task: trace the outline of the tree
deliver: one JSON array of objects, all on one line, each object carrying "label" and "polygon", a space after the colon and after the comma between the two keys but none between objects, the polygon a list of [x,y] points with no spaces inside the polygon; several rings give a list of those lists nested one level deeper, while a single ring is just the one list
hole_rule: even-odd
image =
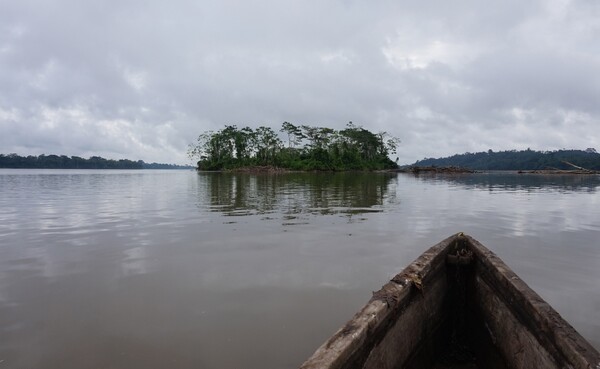
[{"label": "tree", "polygon": [[302,129],[286,121],[287,122],[283,122],[280,132],[286,132],[288,139],[288,148],[294,148],[302,143],[302,139],[306,138],[302,132]]},{"label": "tree", "polygon": [[[398,165],[389,159],[388,155],[395,153],[399,140],[384,132],[375,134],[350,122],[345,130],[339,131],[330,128],[304,125],[296,126],[288,122],[284,122],[280,131],[287,135],[288,146],[286,148],[273,129],[263,126],[253,130],[247,127],[239,131],[235,125],[226,126],[220,131],[203,133],[199,136],[195,145],[190,145],[188,152],[191,158],[198,158],[198,168],[204,170],[230,169],[242,166],[255,165],[277,165],[292,169],[315,170],[381,169],[394,168]],[[295,147],[302,144],[303,140],[307,141],[305,146],[301,148]]]},{"label": "tree", "polygon": [[255,141],[256,147],[256,156],[260,165],[264,165],[273,164],[275,160],[276,155],[281,147],[282,143],[275,131],[268,127],[262,126],[256,129]]}]

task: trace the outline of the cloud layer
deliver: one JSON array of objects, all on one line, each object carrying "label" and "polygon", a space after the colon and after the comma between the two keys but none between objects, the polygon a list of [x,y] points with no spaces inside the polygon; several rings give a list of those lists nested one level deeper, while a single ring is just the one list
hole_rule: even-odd
[{"label": "cloud layer", "polygon": [[398,153],[401,163],[471,151],[531,148],[545,150],[599,146],[600,91],[600,3],[592,0],[576,0],[479,2],[337,1],[194,1],[180,0],[169,2],[127,0],[106,2],[65,0],[34,1],[24,0],[0,3],[0,152],[30,154],[51,153],[179,163],[186,163],[185,149],[201,132],[230,124],[279,127],[283,121],[340,128],[350,120],[374,131],[386,131],[403,140]]}]

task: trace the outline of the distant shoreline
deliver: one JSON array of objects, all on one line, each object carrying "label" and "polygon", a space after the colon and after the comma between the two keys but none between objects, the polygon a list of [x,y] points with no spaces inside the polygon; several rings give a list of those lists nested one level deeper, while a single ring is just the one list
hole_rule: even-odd
[{"label": "distant shoreline", "polygon": [[29,167],[0,167],[0,169],[21,170],[118,170],[116,171],[125,170],[135,170],[133,171],[152,170],[196,170],[196,167],[191,167],[171,168],[60,168],[38,167],[33,168]]},{"label": "distant shoreline", "polygon": [[127,159],[118,159],[120,160],[107,159],[97,156],[93,156],[87,159],[78,156],[54,155],[46,155],[44,154],[37,156],[30,155],[25,157],[13,153],[8,155],[0,154],[0,168],[9,169],[194,169],[194,166],[159,163],[146,163],[142,160],[134,161]]}]

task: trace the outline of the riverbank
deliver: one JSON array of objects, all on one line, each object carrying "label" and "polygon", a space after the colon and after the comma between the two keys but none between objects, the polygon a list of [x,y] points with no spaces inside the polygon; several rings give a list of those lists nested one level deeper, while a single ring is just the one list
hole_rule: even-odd
[{"label": "riverbank", "polygon": [[564,174],[571,175],[595,175],[600,174],[600,172],[598,171],[586,170],[532,170],[528,171],[520,170],[516,172],[519,174],[542,174],[546,175],[553,174],[566,175]]},{"label": "riverbank", "polygon": [[299,172],[285,168],[274,166],[247,166],[245,167],[241,167],[232,169],[224,170],[224,172],[245,173],[278,173]]},{"label": "riverbank", "polygon": [[443,167],[429,166],[422,167],[420,166],[413,166],[411,167],[394,170],[398,172],[418,174],[425,173],[430,173],[434,174],[441,173],[447,174],[449,173],[453,174],[474,173],[477,171],[467,168],[452,166]]}]

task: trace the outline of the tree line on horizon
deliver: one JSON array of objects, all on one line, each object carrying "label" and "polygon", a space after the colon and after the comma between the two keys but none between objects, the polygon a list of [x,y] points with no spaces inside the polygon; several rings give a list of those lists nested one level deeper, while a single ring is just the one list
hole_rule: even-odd
[{"label": "tree line on horizon", "polygon": [[181,169],[192,168],[189,166],[183,166],[170,164],[154,163],[146,163],[142,160],[134,161],[126,159],[115,160],[111,159],[107,159],[97,156],[93,156],[88,159],[76,156],[56,155],[47,155],[43,154],[38,156],[31,155],[27,156],[21,156],[15,153],[5,155],[0,153],[0,168],[62,169]]},{"label": "tree line on horizon", "polygon": [[272,166],[295,170],[315,170],[332,171],[355,170],[373,170],[397,168],[396,162],[392,161],[388,156],[395,154],[399,140],[385,132],[373,133],[363,127],[348,123],[345,129],[337,130],[331,128],[303,125],[295,125],[285,121],[279,131],[284,137],[283,141],[272,128],[263,126],[253,129],[249,127],[239,128],[235,125],[227,125],[221,130],[202,133],[198,138],[196,144],[190,145],[188,152],[190,158],[198,158],[197,165],[199,170],[223,170],[256,166]]},{"label": "tree line on horizon", "polygon": [[443,158],[427,158],[418,161],[410,166],[424,167],[427,166],[446,167],[453,166],[466,168],[474,170],[545,170],[549,169],[568,170],[574,168],[566,162],[591,170],[600,170],[600,154],[595,149],[589,148],[585,150],[567,150],[565,149],[553,151],[516,150],[500,151],[495,152],[491,150],[484,152],[458,154]]}]

